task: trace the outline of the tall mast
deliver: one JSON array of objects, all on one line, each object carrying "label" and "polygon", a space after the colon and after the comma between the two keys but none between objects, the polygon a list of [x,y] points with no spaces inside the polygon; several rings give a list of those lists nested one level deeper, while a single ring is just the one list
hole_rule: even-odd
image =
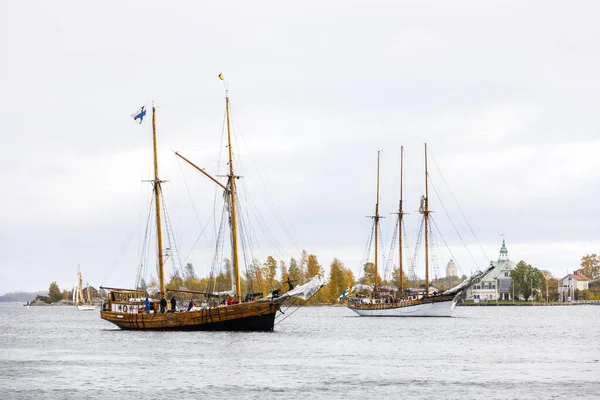
[{"label": "tall mast", "polygon": [[403,234],[403,207],[403,146],[401,146],[400,163],[400,195],[398,216],[399,220],[399,233],[398,231],[399,239],[399,288],[400,294],[402,297],[404,293],[403,290]]},{"label": "tall mast", "polygon": [[374,288],[375,293],[377,286],[378,264],[378,230],[379,210],[379,190],[380,168],[380,151],[378,151],[377,168],[377,189],[376,194],[377,194],[374,219],[375,223],[375,260],[374,265],[375,265]]},{"label": "tall mast", "polygon": [[236,211],[235,184],[235,178],[238,178],[234,174],[233,170],[231,138],[230,123],[229,102],[228,94],[226,90],[226,110],[227,130],[228,144],[229,166],[229,173],[228,177],[229,183],[229,188],[231,207],[231,228],[232,248],[233,266],[235,279],[236,293],[238,299],[241,299],[241,289],[239,265],[238,258],[237,228]]},{"label": "tall mast", "polygon": [[426,296],[430,295],[429,294],[429,219],[428,196],[428,173],[427,150],[427,146],[425,143],[425,188],[424,211],[425,239],[425,264]]},{"label": "tall mast", "polygon": [[159,180],[158,169],[157,139],[156,134],[156,113],[154,105],[152,108],[152,119],[153,141],[154,167],[154,189],[155,199],[156,217],[157,239],[157,245],[159,269],[159,277],[161,298],[165,298],[164,271],[164,264],[162,240],[161,211],[160,213],[161,183],[162,181]]}]

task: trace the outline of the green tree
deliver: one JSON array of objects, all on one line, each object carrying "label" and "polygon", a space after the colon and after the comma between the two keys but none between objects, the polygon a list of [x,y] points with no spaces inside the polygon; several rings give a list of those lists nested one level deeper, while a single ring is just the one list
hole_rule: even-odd
[{"label": "green tree", "polygon": [[600,256],[593,254],[589,254],[582,257],[581,262],[581,269],[578,271],[590,279],[593,280],[600,278]]},{"label": "green tree", "polygon": [[516,268],[511,271],[511,290],[516,298],[521,297],[528,301],[535,293],[540,293],[541,286],[544,281],[544,277],[542,272],[521,260],[517,265]]},{"label": "green tree", "polygon": [[62,300],[62,293],[58,286],[56,282],[52,282],[49,287],[48,300],[51,303],[57,302],[61,300]]}]

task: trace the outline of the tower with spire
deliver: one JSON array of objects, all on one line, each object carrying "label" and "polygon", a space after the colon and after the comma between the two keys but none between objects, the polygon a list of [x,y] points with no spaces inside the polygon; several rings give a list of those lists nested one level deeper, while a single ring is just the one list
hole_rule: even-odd
[{"label": "tower with spire", "polygon": [[446,270],[446,277],[456,277],[457,275],[457,268],[455,263],[452,259],[447,263]]},{"label": "tower with spire", "polygon": [[467,300],[482,301],[512,300],[513,296],[510,290],[511,286],[511,280],[510,273],[516,267],[516,263],[510,260],[504,237],[503,238],[497,261],[490,261],[494,268],[490,271],[476,284],[469,289],[467,296]]}]

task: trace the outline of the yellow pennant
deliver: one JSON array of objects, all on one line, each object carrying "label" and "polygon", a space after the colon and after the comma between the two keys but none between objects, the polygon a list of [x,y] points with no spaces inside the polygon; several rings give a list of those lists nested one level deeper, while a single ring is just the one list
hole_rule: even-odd
[{"label": "yellow pennant", "polygon": [[221,72],[218,76],[220,79],[220,80],[224,80],[223,75]]}]

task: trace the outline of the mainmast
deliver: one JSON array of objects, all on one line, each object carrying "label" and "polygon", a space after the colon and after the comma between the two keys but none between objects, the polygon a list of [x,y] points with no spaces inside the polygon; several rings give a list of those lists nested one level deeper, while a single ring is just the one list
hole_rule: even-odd
[{"label": "mainmast", "polygon": [[375,237],[375,260],[374,264],[375,268],[374,283],[373,292],[375,293],[377,286],[378,264],[378,221],[380,217],[379,214],[379,191],[380,169],[380,151],[378,151],[377,168],[377,187],[376,194],[377,196],[376,201],[374,221],[375,223],[375,231],[374,229]]},{"label": "mainmast", "polygon": [[161,214],[160,209],[161,185],[162,181],[159,180],[158,169],[157,139],[156,134],[156,113],[154,105],[152,108],[152,119],[153,141],[154,167],[154,178],[153,182],[154,186],[156,217],[157,241],[158,260],[159,266],[159,277],[161,298],[165,298],[164,271],[164,264],[162,240]]},{"label": "mainmast", "polygon": [[403,213],[404,215],[403,208],[403,146],[401,146],[400,163],[400,195],[398,216],[399,228],[398,237],[399,235],[399,286],[400,296],[404,297],[403,286]]},{"label": "mainmast", "polygon": [[231,212],[231,229],[232,249],[233,267],[235,279],[236,293],[237,298],[241,300],[241,290],[240,275],[238,251],[237,234],[236,205],[235,190],[235,179],[238,177],[234,175],[233,168],[230,122],[229,103],[228,95],[226,90],[226,109],[227,131],[228,144],[229,166],[229,175],[228,175]]},{"label": "mainmast", "polygon": [[428,173],[427,150],[427,146],[425,143],[425,189],[424,208],[423,212],[424,216],[425,238],[425,274],[426,296],[430,295],[429,294],[429,222],[428,193]]}]

